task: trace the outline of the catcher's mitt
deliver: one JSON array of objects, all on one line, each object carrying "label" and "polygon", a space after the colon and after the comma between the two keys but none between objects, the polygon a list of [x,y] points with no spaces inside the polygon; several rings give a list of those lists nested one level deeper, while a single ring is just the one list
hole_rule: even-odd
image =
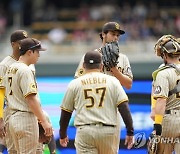
[{"label": "catcher's mitt", "polygon": [[107,68],[111,68],[116,66],[118,62],[119,53],[119,49],[118,42],[112,42],[110,43],[106,43],[104,47],[102,47],[102,57],[103,63]]},{"label": "catcher's mitt", "polygon": [[39,142],[44,144],[48,144],[51,140],[52,136],[46,136],[45,133],[44,129],[41,124],[42,123],[38,122],[39,130]]},{"label": "catcher's mitt", "polygon": [[158,154],[159,149],[160,137],[160,136],[155,134],[155,132],[152,132],[147,143],[147,146],[148,154]]}]

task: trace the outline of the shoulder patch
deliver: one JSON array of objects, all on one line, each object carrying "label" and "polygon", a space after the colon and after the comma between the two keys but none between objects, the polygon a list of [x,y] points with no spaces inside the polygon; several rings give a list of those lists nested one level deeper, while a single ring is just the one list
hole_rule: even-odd
[{"label": "shoulder patch", "polygon": [[154,90],[154,94],[159,94],[161,91],[161,87],[160,86],[156,86]]},{"label": "shoulder patch", "polygon": [[79,68],[78,75],[78,76],[82,76],[84,73],[84,69],[82,67],[80,70]]},{"label": "shoulder patch", "polygon": [[30,89],[33,90],[35,90],[36,92],[37,88],[37,87],[35,83],[31,83],[30,85]]}]

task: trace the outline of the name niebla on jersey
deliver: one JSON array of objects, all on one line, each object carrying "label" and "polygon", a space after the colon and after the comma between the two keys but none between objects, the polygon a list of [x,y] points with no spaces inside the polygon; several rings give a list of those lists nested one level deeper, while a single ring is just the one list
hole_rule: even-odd
[{"label": "name niebla on jersey", "polygon": [[106,84],[106,78],[92,77],[94,78],[90,78],[82,79],[81,81],[82,85],[93,84]]}]

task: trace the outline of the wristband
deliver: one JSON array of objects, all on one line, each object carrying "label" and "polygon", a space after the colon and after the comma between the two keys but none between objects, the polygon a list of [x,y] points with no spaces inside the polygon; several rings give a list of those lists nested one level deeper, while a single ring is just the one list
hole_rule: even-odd
[{"label": "wristband", "polygon": [[156,114],[155,115],[155,124],[162,124],[163,116],[164,115]]},{"label": "wristband", "polygon": [[154,124],[154,130],[156,131],[156,135],[159,135],[160,136],[162,132],[162,125],[158,124]]}]

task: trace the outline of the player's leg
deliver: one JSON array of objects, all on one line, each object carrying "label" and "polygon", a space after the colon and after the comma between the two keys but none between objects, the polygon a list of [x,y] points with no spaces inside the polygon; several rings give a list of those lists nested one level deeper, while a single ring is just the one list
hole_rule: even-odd
[{"label": "player's leg", "polygon": [[119,112],[117,110],[117,115],[118,113],[117,118],[117,124],[115,138],[115,145],[114,145],[116,149],[117,152],[115,153],[118,154],[119,150],[120,140],[120,129],[121,127],[120,122],[121,116]]},{"label": "player's leg", "polygon": [[55,154],[56,152],[56,142],[54,136],[55,135],[53,135],[51,140],[48,145],[48,146],[50,153],[51,154]]},{"label": "player's leg", "polygon": [[36,154],[43,154],[43,143],[38,143],[37,149],[36,150]]},{"label": "player's leg", "polygon": [[175,141],[177,141],[174,146],[174,150],[176,154],[180,154],[180,138],[179,138]]},{"label": "player's leg", "polygon": [[173,144],[169,143],[162,143],[159,145],[159,149],[158,154],[171,154],[172,153],[174,148]]},{"label": "player's leg", "polygon": [[95,146],[95,141],[93,136],[96,134],[94,134],[95,130],[93,132],[93,126],[81,126],[77,128],[77,130],[75,140],[76,153],[79,154],[98,154],[97,148]]},{"label": "player's leg", "polygon": [[96,132],[95,140],[96,138],[96,143],[98,150],[98,154],[115,154],[117,151],[117,147],[115,143],[116,143],[116,138],[115,136],[117,132],[116,127],[106,126],[100,126],[96,128],[97,134]]},{"label": "player's leg", "polygon": [[36,153],[38,142],[39,133],[38,128],[38,124],[37,119],[33,113],[22,112],[18,112],[16,113],[10,117],[9,121],[9,125],[10,131],[13,131],[14,133],[13,140],[16,148],[19,153]]},{"label": "player's leg", "polygon": [[8,153],[11,154],[16,154],[17,152],[15,148],[15,144],[14,146],[12,135],[11,137],[9,127],[9,121],[10,115],[7,105],[5,109],[4,107],[4,117],[2,118],[4,118],[6,133],[5,140]]}]

